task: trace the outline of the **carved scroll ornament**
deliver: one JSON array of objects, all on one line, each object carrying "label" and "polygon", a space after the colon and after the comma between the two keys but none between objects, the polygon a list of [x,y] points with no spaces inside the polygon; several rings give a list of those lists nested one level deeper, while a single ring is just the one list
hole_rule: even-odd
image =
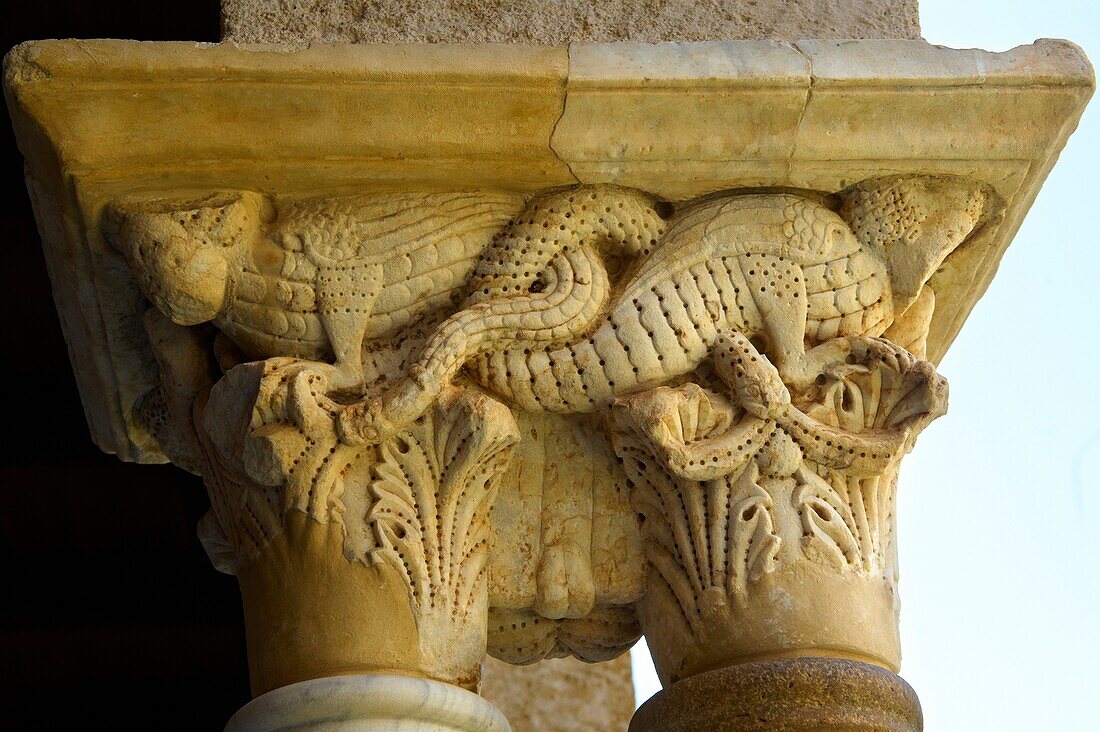
[{"label": "carved scroll ornament", "polygon": [[[341,528],[344,558],[399,577],[423,641],[474,613],[461,635],[477,656],[486,646],[472,625],[489,622],[489,647],[514,663],[570,652],[596,661],[622,652],[636,639],[635,602],[666,681],[737,656],[778,650],[746,643],[735,626],[774,607],[786,568],[843,583],[850,574],[886,592],[887,627],[894,614],[893,499],[896,467],[922,427],[945,410],[946,386],[930,365],[890,339],[920,351],[935,300],[926,283],[945,258],[999,210],[993,194],[964,179],[910,177],[869,180],[832,196],[799,192],[728,192],[678,204],[609,184],[550,190],[531,197],[483,192],[396,194],[276,201],[255,192],[218,193],[198,200],[121,199],[108,211],[105,228],[161,317],[149,318],[164,385],[140,406],[146,422],[175,461],[204,475],[214,506],[207,542],[227,568],[257,561],[293,511]],[[580,427],[516,428],[534,414],[562,426],[588,412],[598,417],[581,431],[590,458],[632,491],[621,503],[609,500],[627,563],[640,535],[650,569],[644,582],[626,591],[608,591],[592,558],[593,504],[570,500],[530,542],[538,567],[535,597],[495,606],[490,622],[484,597],[491,503],[524,436]],[[847,650],[894,662],[889,638],[862,647],[856,633],[799,634],[790,650],[849,643]],[[429,673],[453,680],[469,673],[470,663],[446,669],[431,663]],[[502,521],[516,495],[511,489],[495,500]]]}]

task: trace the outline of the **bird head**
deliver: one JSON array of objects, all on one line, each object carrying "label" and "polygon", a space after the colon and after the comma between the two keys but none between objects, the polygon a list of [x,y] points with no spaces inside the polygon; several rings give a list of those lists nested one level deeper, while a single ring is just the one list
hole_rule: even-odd
[{"label": "bird head", "polygon": [[232,263],[238,252],[259,230],[267,200],[258,193],[241,192],[188,201],[158,199],[116,203],[108,208],[105,216],[104,231],[109,241],[125,255],[143,292],[158,310],[180,325],[194,325],[212,320],[222,313],[231,298],[235,278]]},{"label": "bird head", "polygon": [[948,177],[901,176],[865,181],[839,193],[839,213],[865,248],[878,256],[888,269],[895,315],[900,316],[914,303],[923,287],[951,253],[1000,208],[995,203],[996,196],[987,186],[968,179]]}]

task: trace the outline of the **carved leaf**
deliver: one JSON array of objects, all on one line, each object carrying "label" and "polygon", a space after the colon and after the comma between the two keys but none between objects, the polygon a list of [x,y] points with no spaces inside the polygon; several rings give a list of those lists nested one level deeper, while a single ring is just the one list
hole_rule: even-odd
[{"label": "carved leaf", "polygon": [[800,471],[799,478],[802,482],[792,497],[801,517],[804,545],[809,556],[833,565],[839,569],[849,568],[867,574],[887,575],[893,571],[894,522],[893,517],[896,490],[896,469],[881,476],[866,478],[851,477],[834,470],[822,469],[820,475],[806,468]]},{"label": "carved leaf", "polygon": [[[772,498],[760,484],[761,473],[750,442],[747,460],[729,461],[730,472],[702,481],[686,479],[680,465],[670,464],[670,456],[702,448],[709,451],[709,443],[739,432],[731,406],[723,399],[693,384],[674,389],[663,388],[638,395],[616,409],[615,446],[634,489],[634,505],[643,518],[648,560],[676,598],[687,624],[699,629],[704,619],[749,591],[750,581],[774,569],[781,539],[775,529]],[[738,446],[725,441],[733,454]],[[756,429],[750,430],[754,438],[760,437]]]},{"label": "carved leaf", "polygon": [[[801,518],[804,545],[810,556],[840,568],[850,568],[864,573],[885,574],[892,572],[894,536],[895,531],[893,518],[897,469],[902,453],[897,453],[875,476],[855,475],[820,464],[807,455],[806,466],[796,474],[800,484],[792,497]],[[805,408],[806,413],[818,421],[849,433],[857,445],[861,434],[895,432],[905,434],[909,444],[922,427],[945,410],[945,389],[929,363],[920,361],[900,347],[892,346],[869,366],[845,369],[839,378],[822,388],[815,402]]]},{"label": "carved leaf", "polygon": [[369,492],[374,500],[365,517],[373,533],[374,546],[368,551],[368,561],[387,564],[405,578],[413,605],[424,615],[431,608],[464,616],[479,586],[488,553],[489,512],[497,488],[495,479],[509,460],[511,447],[518,441],[518,431],[508,409],[480,395],[463,394],[433,408],[409,430],[381,444]]}]

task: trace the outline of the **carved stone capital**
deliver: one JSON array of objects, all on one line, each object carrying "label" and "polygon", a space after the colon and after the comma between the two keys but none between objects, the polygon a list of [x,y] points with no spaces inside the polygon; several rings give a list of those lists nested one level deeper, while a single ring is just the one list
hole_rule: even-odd
[{"label": "carved stone capital", "polygon": [[934,368],[977,299],[1092,91],[1091,69],[1075,46],[1050,41],[1004,54],[952,51],[913,41],[560,46],[556,47],[372,46],[297,50],[48,41],[19,47],[6,59],[4,80],[94,439],[129,461],[171,461],[202,476],[213,508],[199,530],[215,565],[241,580],[254,689],[275,705],[296,682],[348,673],[364,680],[407,675],[477,691],[484,653],[518,664],[567,655],[598,662],[624,653],[644,630],[673,707],[728,680],[767,679],[799,718],[806,694],[839,679],[838,708],[878,682],[900,695],[859,722],[920,726],[901,681],[894,507],[898,468],[920,431],[946,410],[947,385]]},{"label": "carved stone capital", "polygon": [[164,433],[177,432],[175,461],[199,468],[213,505],[202,527],[202,539],[217,567],[238,575],[244,599],[254,689],[260,692],[300,680],[345,672],[411,673],[477,689],[485,646],[490,508],[519,432],[509,411],[496,401],[466,390],[450,389],[425,414],[395,437],[370,447],[353,447],[340,443],[333,414],[325,418],[315,377],[277,359],[236,365],[213,383],[212,354],[197,331],[175,325],[154,311],[146,320],[165,379],[162,391],[168,419],[161,422]]},{"label": "carved stone capital", "polygon": [[[796,653],[841,653],[898,668],[892,510],[897,465],[921,428],[946,409],[946,386],[929,364],[883,338],[904,314],[920,345],[930,310],[917,306],[934,271],[968,236],[998,214],[1000,203],[986,187],[964,179],[893,177],[866,181],[836,194],[833,205],[805,194],[737,192],[677,203],[615,185],[551,189],[527,200],[474,193],[325,198],[281,204],[247,191],[184,201],[123,199],[108,209],[107,233],[158,310],[147,318],[169,416],[147,425],[163,446],[195,444],[174,458],[204,474],[214,508],[205,535],[213,554],[240,575],[253,639],[254,678],[261,690],[343,667],[413,672],[475,688],[484,649],[518,664],[565,653],[600,661],[621,653],[638,637],[634,601],[666,683],[737,660]],[[501,565],[532,559],[533,589],[486,594],[491,508],[500,481],[507,490],[496,506],[499,546],[516,549]],[[301,626],[336,609],[388,619],[354,641],[326,627],[300,649]],[[593,542],[598,518],[604,537],[623,549],[603,575]],[[645,580],[636,569],[639,523],[650,570]],[[539,502],[538,523],[522,524],[526,495]],[[613,451],[592,414],[610,414]],[[195,328],[205,321],[217,329],[206,348]],[[401,245],[379,250],[374,240],[389,235]]]},{"label": "carved stone capital", "polygon": [[811,386],[792,400],[773,365],[746,340],[736,334],[716,356],[716,371],[728,383],[724,395],[693,384],[644,392],[619,403],[615,412],[615,446],[633,486],[650,571],[639,613],[660,677],[667,684],[719,667],[760,659],[799,656],[830,656],[859,659],[897,670],[900,660],[894,506],[898,465],[919,431],[946,409],[946,384],[928,363],[883,340],[851,339],[843,345]]}]

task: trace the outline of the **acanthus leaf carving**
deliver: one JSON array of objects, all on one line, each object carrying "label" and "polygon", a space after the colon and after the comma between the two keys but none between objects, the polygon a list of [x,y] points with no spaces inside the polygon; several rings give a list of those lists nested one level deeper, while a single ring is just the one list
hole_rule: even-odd
[{"label": "acanthus leaf carving", "polygon": [[424,618],[436,612],[464,617],[482,588],[489,547],[489,512],[496,494],[497,478],[505,468],[518,435],[513,417],[504,406],[483,396],[466,393],[450,395],[409,430],[380,445],[380,458],[373,466],[369,491],[373,500],[365,517],[370,536],[363,536],[367,561],[386,563],[407,579],[411,600]]},{"label": "acanthus leaf carving", "polygon": [[[210,341],[154,312],[148,327],[163,363],[164,398],[188,456],[198,464],[213,507],[199,531],[217,568],[250,578],[250,586],[285,564],[290,572],[304,558],[319,561],[318,552],[335,553],[339,563],[382,570],[382,574],[352,572],[342,582],[365,583],[389,612],[403,612],[416,632],[416,645],[395,659],[382,649],[369,658],[474,688],[485,646],[490,508],[518,433],[509,409],[480,393],[450,388],[426,415],[400,434],[377,446],[349,446],[339,442],[333,413],[321,409],[323,377],[306,369],[288,374],[285,359],[239,364],[214,382]],[[305,653],[339,658],[342,652],[324,640]],[[328,545],[322,537],[329,526],[339,527],[339,545]],[[378,618],[378,628],[402,627],[402,621],[392,616]],[[303,533],[295,517],[304,517],[322,533]],[[394,583],[402,585],[400,601],[386,602]],[[346,602],[339,589],[334,589],[333,613]],[[324,583],[300,593],[329,593]],[[262,585],[278,588],[278,580],[262,579]],[[278,668],[261,676],[279,678]]]},{"label": "acanthus leaf carving", "polygon": [[634,487],[634,503],[642,519],[649,560],[676,596],[685,619],[696,628],[719,607],[748,592],[749,582],[774,568],[780,539],[774,530],[771,496],[760,487],[761,472],[758,451],[765,446],[763,422],[743,412],[737,413],[727,400],[692,383],[675,389],[661,388],[632,397],[616,414],[615,445]]},{"label": "acanthus leaf carving", "polygon": [[[376,446],[352,447],[339,442],[333,413],[322,419],[323,379],[307,370],[295,373],[288,388],[266,390],[283,363],[267,361],[260,375],[251,375],[259,386],[243,454],[245,470],[259,483],[276,483],[282,491],[283,511],[298,510],[319,523],[338,522],[343,526],[345,556],[352,561],[389,567],[404,581],[418,625],[429,629],[440,623],[467,622],[469,613],[484,605],[484,576],[488,550],[488,520],[499,477],[518,438],[514,420],[506,407],[480,394],[451,389],[426,415],[401,433]],[[225,415],[212,412],[206,423],[209,431],[215,435]],[[234,370],[223,381],[231,390],[241,388],[231,383]]]},{"label": "acanthus leaf carving", "polygon": [[947,385],[928,363],[901,349],[896,349],[868,367],[848,364],[833,370],[833,378],[820,387],[805,411],[815,420],[856,436],[861,453],[883,448],[883,440],[871,436],[890,430],[904,429],[907,435],[902,449],[888,452],[889,458],[877,471],[853,470],[854,465],[815,461],[808,456],[793,497],[803,524],[804,542],[819,556],[839,567],[848,567],[877,576],[893,577],[894,517],[898,463],[922,428],[946,411]]},{"label": "acanthus leaf carving", "polygon": [[[895,604],[893,553],[895,483],[898,465],[922,428],[946,410],[946,384],[931,366],[886,341],[856,337],[845,339],[843,360],[826,365],[812,386],[791,396],[772,363],[740,332],[719,336],[712,365],[733,401],[694,384],[645,391],[621,401],[613,411],[615,447],[634,486],[634,500],[642,518],[652,579],[640,613],[659,625],[667,640],[654,651],[664,678],[673,680],[725,659],[756,655],[761,634],[745,636],[739,625],[776,610],[770,600],[778,592],[808,591],[816,576],[806,563],[823,566],[836,583],[850,572],[884,604]],[[824,642],[812,633],[802,642],[795,633],[775,640],[785,651],[810,650]],[[786,608],[786,625],[809,627],[822,618],[802,615],[797,604]],[[845,600],[835,598],[832,607],[843,608]]]}]

